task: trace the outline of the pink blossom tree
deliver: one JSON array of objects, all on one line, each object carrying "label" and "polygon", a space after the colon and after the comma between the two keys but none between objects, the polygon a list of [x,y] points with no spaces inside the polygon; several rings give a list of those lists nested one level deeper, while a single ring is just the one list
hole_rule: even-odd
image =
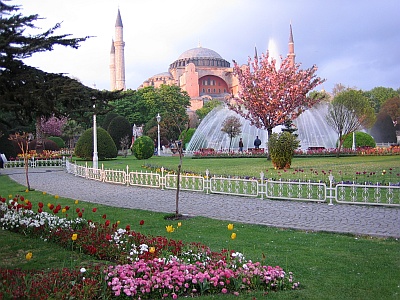
[{"label": "pink blossom tree", "polygon": [[63,127],[67,122],[67,118],[66,117],[62,117],[58,118],[53,115],[50,118],[46,118],[42,116],[41,119],[40,125],[41,133],[47,136],[61,136]]},{"label": "pink blossom tree", "polygon": [[253,60],[249,57],[247,66],[240,67],[234,60],[234,73],[237,77],[239,82],[239,88],[238,97],[230,97],[226,99],[228,107],[251,122],[251,124],[259,128],[267,130],[269,136],[271,136],[273,127],[284,124],[288,119],[293,120],[299,116],[302,112],[316,104],[321,100],[317,97],[310,97],[306,95],[317,86],[325,81],[315,75],[318,67],[314,66],[305,70],[300,69],[300,64],[294,64],[289,57],[281,58],[279,67],[275,58],[270,57],[268,51],[265,55],[263,52],[259,58],[256,54]]}]

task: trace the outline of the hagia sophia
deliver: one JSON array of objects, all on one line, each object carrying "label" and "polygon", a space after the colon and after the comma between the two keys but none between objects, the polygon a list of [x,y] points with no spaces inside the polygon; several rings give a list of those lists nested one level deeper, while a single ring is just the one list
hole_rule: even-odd
[{"label": "hagia sophia", "polygon": [[[202,47],[199,44],[199,47],[187,50],[180,55],[175,61],[170,64],[167,72],[157,74],[145,80],[139,88],[150,86],[158,87],[163,84],[170,85],[177,85],[183,90],[187,92],[191,99],[190,111],[195,111],[203,106],[204,103],[212,99],[222,99],[229,94],[237,95],[238,91],[238,80],[233,74],[233,69],[228,61],[222,58],[218,53],[213,50]],[[110,66],[111,90],[126,89],[125,80],[125,64],[124,53],[123,26],[121,15],[119,9],[118,11],[115,27],[115,38],[112,42],[110,56]],[[288,55],[293,65],[295,61],[294,44],[291,24],[290,26]]]}]

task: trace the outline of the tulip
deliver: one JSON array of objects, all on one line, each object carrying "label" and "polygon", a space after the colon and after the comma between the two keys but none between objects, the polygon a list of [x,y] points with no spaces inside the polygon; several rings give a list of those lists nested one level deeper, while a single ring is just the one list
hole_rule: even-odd
[{"label": "tulip", "polygon": [[168,225],[167,227],[166,225],[166,231],[169,233],[174,232],[174,229],[172,225]]},{"label": "tulip", "polygon": [[78,236],[78,234],[74,233],[71,238],[73,241],[76,241]]},{"label": "tulip", "polygon": [[54,195],[55,199],[59,199],[59,195],[55,195],[55,197]]},{"label": "tulip", "polygon": [[231,239],[233,240],[236,239],[236,233],[233,232],[231,235]]},{"label": "tulip", "polygon": [[27,258],[25,259],[29,261],[30,259],[31,261],[32,255],[32,253],[30,252],[28,252],[25,257]]},{"label": "tulip", "polygon": [[74,203],[77,204],[80,202],[77,200],[75,200]]},{"label": "tulip", "polygon": [[180,227],[182,226],[182,223],[180,222],[178,222],[177,226]]},{"label": "tulip", "polygon": [[97,210],[97,208],[93,208],[92,211],[93,212],[95,213]]},{"label": "tulip", "polygon": [[155,251],[155,247],[150,247],[149,250],[150,253],[154,253]]},{"label": "tulip", "polygon": [[44,191],[44,192],[41,193],[44,195],[48,194]]},{"label": "tulip", "polygon": [[140,226],[144,225],[144,220],[140,220],[139,224]]},{"label": "tulip", "polygon": [[234,229],[234,225],[230,223],[230,225],[229,223],[227,227],[228,229],[229,230],[233,230]]}]

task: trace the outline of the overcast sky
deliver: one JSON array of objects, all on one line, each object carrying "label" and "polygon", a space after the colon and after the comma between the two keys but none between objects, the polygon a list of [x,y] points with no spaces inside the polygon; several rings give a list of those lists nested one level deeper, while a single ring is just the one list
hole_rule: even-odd
[{"label": "overcast sky", "polygon": [[267,51],[269,43],[275,45],[271,51],[285,56],[288,52],[289,23],[292,23],[296,57],[296,62],[301,63],[303,68],[308,68],[315,64],[319,67],[317,75],[328,80],[320,87],[330,92],[336,83],[365,90],[379,86],[400,88],[400,0],[394,0],[218,0],[35,0],[14,0],[9,3],[22,5],[22,15],[37,14],[44,19],[34,23],[44,31],[61,21],[63,26],[55,33],[60,34],[68,33],[75,37],[92,36],[77,49],[57,47],[51,52],[35,54],[24,62],[47,72],[65,73],[80,80],[85,85],[102,89],[110,89],[109,57],[118,8],[121,13],[124,29],[126,76],[126,88],[136,89],[146,79],[156,74],[168,71],[169,64],[173,62],[184,52],[199,45],[214,50],[232,64],[233,59],[242,64],[246,63],[248,56],[253,56],[256,45],[259,53]]}]

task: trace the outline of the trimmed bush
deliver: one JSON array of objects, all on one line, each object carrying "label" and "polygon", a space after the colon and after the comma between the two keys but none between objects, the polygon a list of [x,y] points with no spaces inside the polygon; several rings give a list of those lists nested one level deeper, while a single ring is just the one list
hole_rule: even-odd
[{"label": "trimmed bush", "polygon": [[120,116],[116,113],[110,112],[106,114],[102,123],[102,128],[106,130],[107,130],[109,125],[114,118]]},{"label": "trimmed bush", "polygon": [[56,143],[57,144],[59,148],[65,148],[65,142],[62,138],[54,136],[50,136],[49,138],[48,136],[48,140],[50,140]]},{"label": "trimmed bush", "polygon": [[182,140],[182,135],[184,135],[183,144],[184,149],[186,146],[190,141],[196,130],[195,128],[189,128],[188,130],[183,132],[179,137],[179,140]]},{"label": "trimmed bush", "polygon": [[[374,148],[376,145],[375,141],[372,136],[366,133],[362,132],[357,132],[356,131],[355,136],[356,147],[370,147]],[[348,134],[345,138],[342,148],[352,148],[353,142],[353,134]]]},{"label": "trimmed bush", "polygon": [[132,128],[130,123],[125,117],[121,116],[116,116],[118,117],[113,118],[110,123],[107,129],[107,131],[110,135],[114,142],[117,148],[117,149],[121,150],[122,149],[121,145],[121,141],[124,137],[128,136],[129,140],[132,140]]},{"label": "trimmed bush", "polygon": [[[29,143],[29,149],[32,150],[37,150],[40,154],[40,151],[45,150],[53,151],[57,151],[60,149],[58,145],[53,141],[49,139],[42,139],[43,144],[41,148],[39,149],[38,150],[37,144],[37,140],[35,139],[30,142]],[[21,152],[20,149],[19,152]]]},{"label": "trimmed bush", "polygon": [[153,156],[154,152],[154,143],[150,137],[146,136],[142,136],[138,138],[137,138],[134,143],[132,147],[132,151],[134,155],[138,160],[147,159]]},{"label": "trimmed bush", "polygon": [[[98,155],[99,160],[103,160],[109,158],[113,158],[117,157],[118,152],[113,140],[106,130],[102,128],[98,127],[97,130]],[[92,159],[93,155],[93,127],[85,131],[79,139],[76,145],[75,150],[75,155],[78,157],[83,158],[88,160]]]},{"label": "trimmed bush", "polygon": [[271,159],[273,164],[276,169],[290,168],[293,155],[295,150],[298,148],[300,143],[296,136],[288,132],[282,132],[278,134],[274,133],[269,137],[268,145]]}]

